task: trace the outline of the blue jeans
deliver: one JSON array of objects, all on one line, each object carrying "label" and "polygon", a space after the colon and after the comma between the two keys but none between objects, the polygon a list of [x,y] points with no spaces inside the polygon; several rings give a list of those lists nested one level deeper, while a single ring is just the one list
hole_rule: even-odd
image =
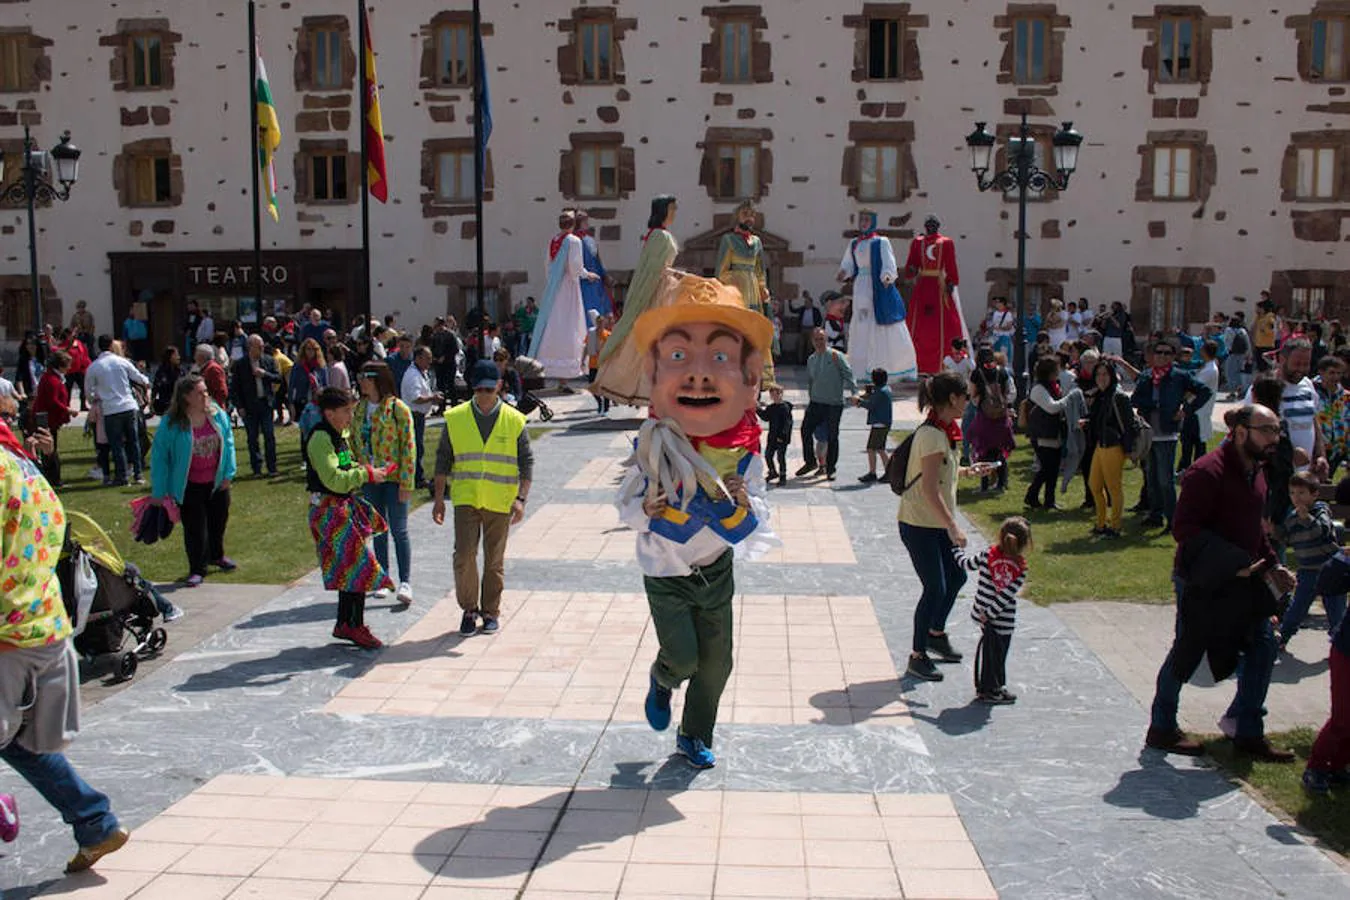
[{"label": "blue jeans", "polygon": [[[115,471],[114,477],[116,481],[123,482],[127,480],[129,462],[134,475],[138,478],[142,476],[141,458],[137,426],[136,412],[134,410],[105,416],[104,427]],[[105,471],[105,477],[109,474]]]},{"label": "blue jeans", "polygon": [[971,454],[971,441],[970,437],[978,410],[975,402],[968,402],[962,417],[962,460],[969,460],[973,458]]},{"label": "blue jeans", "polygon": [[993,344],[993,349],[996,353],[1000,352],[1004,353],[1007,360],[1007,365],[1011,368],[1014,353],[1013,349],[1012,336],[1008,335],[1002,335],[994,337]]},{"label": "blue jeans", "polygon": [[[1253,629],[1250,643],[1239,659],[1236,694],[1225,715],[1236,719],[1236,737],[1259,739],[1264,735],[1263,720],[1266,711],[1264,705],[1270,684],[1278,646],[1268,618],[1263,618]],[[1151,712],[1151,727],[1174,732],[1178,728],[1177,715],[1182,684],[1173,671],[1174,644],[1159,670]],[[1182,581],[1174,576],[1173,581],[1179,604],[1183,589]],[[1183,629],[1178,608],[1176,633],[1178,640]]]},{"label": "blue jeans", "polygon": [[407,529],[408,503],[399,501],[400,484],[394,481],[377,484],[368,484],[363,487],[364,496],[385,519],[388,525],[388,532],[374,537],[374,548],[377,560],[386,573],[390,571],[389,563],[388,544],[391,534],[394,544],[400,582],[411,582],[411,547]]},{"label": "blue jeans", "polygon": [[91,787],[80,777],[62,753],[35,754],[13,740],[0,750],[0,756],[59,812],[66,823],[72,826],[75,842],[82,847],[92,846],[108,838],[120,825],[112,812],[109,797]]},{"label": "blue jeans", "polygon": [[[1301,569],[1297,570],[1297,582],[1290,605],[1280,623],[1279,629],[1282,643],[1287,643],[1299,629],[1316,595],[1316,584],[1320,569]],[[1328,621],[1328,631],[1333,632],[1344,617],[1347,606],[1347,596],[1343,595],[1323,596],[1323,604],[1326,610]]]},{"label": "blue jeans", "polygon": [[966,572],[958,565],[952,552],[953,544],[945,529],[929,528],[910,525],[902,522],[899,526],[900,535],[923,586],[921,597],[915,611],[912,649],[916,653],[926,653],[930,632],[943,632],[957,595],[967,579]]},{"label": "blue jeans", "polygon": [[1176,440],[1155,440],[1150,447],[1146,476],[1147,480],[1147,495],[1149,500],[1151,515],[1164,517],[1170,524],[1174,513],[1176,504],[1175,464]]}]

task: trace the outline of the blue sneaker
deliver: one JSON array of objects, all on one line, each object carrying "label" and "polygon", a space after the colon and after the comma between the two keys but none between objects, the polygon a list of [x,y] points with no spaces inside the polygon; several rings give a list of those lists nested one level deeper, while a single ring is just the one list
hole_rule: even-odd
[{"label": "blue sneaker", "polygon": [[1312,795],[1325,796],[1330,794],[1333,784],[1333,773],[1309,768],[1302,773],[1302,785],[1305,791]]},{"label": "blue sneaker", "polygon": [[699,739],[680,734],[677,738],[677,752],[686,758],[690,765],[698,769],[709,769],[715,766],[715,757],[712,751]]},{"label": "blue sneaker", "polygon": [[649,690],[645,703],[645,715],[650,726],[657,731],[664,731],[669,727],[671,720],[671,690],[663,687],[659,684],[653,675],[649,675]]},{"label": "blue sneaker", "polygon": [[458,633],[462,636],[472,636],[476,634],[478,629],[477,615],[475,611],[465,611],[462,616],[460,628]]}]

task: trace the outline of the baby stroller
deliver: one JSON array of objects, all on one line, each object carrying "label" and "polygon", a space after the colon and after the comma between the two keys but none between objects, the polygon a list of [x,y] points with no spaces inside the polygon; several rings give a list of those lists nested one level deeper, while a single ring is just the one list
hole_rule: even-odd
[{"label": "baby stroller", "polygon": [[56,569],[67,613],[75,627],[74,647],[81,656],[91,661],[103,656],[117,655],[115,674],[122,682],[134,677],[140,659],[158,654],[167,643],[166,630],[153,624],[159,612],[153,586],[141,576],[134,565],[124,562],[112,541],[99,525],[83,513],[67,510],[68,525],[65,545]]},{"label": "baby stroller", "polygon": [[516,409],[524,415],[528,415],[536,410],[539,411],[540,419],[545,422],[550,421],[555,416],[550,407],[533,392],[545,388],[543,365],[528,356],[517,356],[514,362],[515,369],[520,378],[521,388],[520,395],[515,405]]}]

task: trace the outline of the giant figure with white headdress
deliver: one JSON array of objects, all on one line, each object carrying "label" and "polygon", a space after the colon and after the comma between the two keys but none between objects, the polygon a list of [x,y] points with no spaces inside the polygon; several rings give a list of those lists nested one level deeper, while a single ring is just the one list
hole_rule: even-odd
[{"label": "giant figure with white headdress", "polygon": [[841,262],[837,278],[841,281],[852,279],[853,316],[848,339],[848,354],[852,368],[860,380],[870,383],[870,372],[877,368],[885,369],[892,380],[914,377],[916,370],[916,354],[910,331],[906,326],[906,306],[896,286],[898,267],[889,238],[878,233],[876,212],[868,209],[859,210],[857,221],[858,236],[851,241]]}]

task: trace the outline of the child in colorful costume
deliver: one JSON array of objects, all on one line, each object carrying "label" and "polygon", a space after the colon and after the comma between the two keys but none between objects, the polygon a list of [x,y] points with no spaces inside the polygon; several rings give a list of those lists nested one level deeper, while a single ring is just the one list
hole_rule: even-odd
[{"label": "child in colorful costume", "polygon": [[378,469],[369,464],[359,465],[348,443],[354,405],[349,391],[325,386],[315,399],[321,418],[302,440],[302,454],[307,462],[306,480],[310,498],[309,525],[316,546],[325,589],[338,591],[337,621],[332,635],[366,649],[378,649],[383,646],[363,622],[366,594],[378,590],[392,590],[395,586],[372,552],[368,539],[389,530],[384,519],[358,492],[365,484],[381,484],[396,471],[396,466]]},{"label": "child in colorful costume", "polygon": [[617,500],[621,520],[637,531],[637,552],[660,649],[652,668],[645,710],[648,721],[658,732],[670,726],[672,690],[689,681],[676,749],[697,768],[710,768],[716,761],[711,749],[719,701],[732,667],[733,557],[753,558],[779,543],[769,528],[756,405],[764,357],[772,343],[772,323],[746,307],[738,291],[715,280],[672,273],[661,290],[673,300],[656,304],[635,322],[631,339],[643,352],[651,390],[651,418],[643,424]]}]

